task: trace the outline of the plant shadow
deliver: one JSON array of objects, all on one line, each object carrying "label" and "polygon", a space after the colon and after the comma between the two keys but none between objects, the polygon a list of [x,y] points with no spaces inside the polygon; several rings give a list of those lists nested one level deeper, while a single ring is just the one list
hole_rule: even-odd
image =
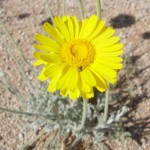
[{"label": "plant shadow", "polygon": [[150,32],[146,32],[142,34],[142,38],[145,40],[150,40]]},{"label": "plant shadow", "polygon": [[131,15],[125,14],[119,14],[119,15],[115,17],[110,20],[110,23],[113,28],[121,28],[128,27],[134,24],[135,22],[135,17]]},{"label": "plant shadow", "polygon": [[[136,65],[137,60],[147,53],[148,52],[145,52],[140,55],[131,57],[129,62],[125,62],[127,63],[129,63],[125,65],[130,66],[130,72],[127,68],[126,71],[124,68],[124,73],[122,74],[119,82],[115,85],[115,89],[117,92],[112,95],[112,99],[114,99],[111,104],[110,106],[110,110],[111,112],[115,112],[125,105],[126,106],[129,108],[129,112],[125,115],[123,120],[122,121],[124,130],[131,133],[131,138],[136,141],[139,145],[142,145],[142,140],[145,139],[146,141],[147,136],[150,135],[150,115],[148,116],[144,114],[140,116],[140,119],[136,119],[137,114],[135,113],[138,111],[139,105],[149,99],[148,93],[148,89],[143,89],[141,93],[136,92],[137,88],[139,88],[132,84],[132,79],[137,78],[137,80],[139,79],[139,75],[142,75],[143,71],[150,67],[150,66],[145,67],[140,69],[136,68],[137,64]],[[148,78],[143,78],[141,84],[140,82],[140,86],[144,87],[146,83],[147,85]],[[132,85],[133,87],[134,88],[133,90],[130,86]],[[146,106],[147,105],[143,106],[146,107]]]},{"label": "plant shadow", "polygon": [[19,14],[17,17],[19,20],[24,19],[30,16],[30,14],[28,13],[21,13],[23,14]]}]

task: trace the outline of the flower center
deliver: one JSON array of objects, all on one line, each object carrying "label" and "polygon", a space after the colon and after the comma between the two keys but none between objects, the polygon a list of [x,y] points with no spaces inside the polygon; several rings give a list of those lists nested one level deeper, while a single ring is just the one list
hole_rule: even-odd
[{"label": "flower center", "polygon": [[92,43],[86,40],[82,40],[78,39],[80,40],[74,40],[65,44],[62,49],[61,53],[63,61],[67,64],[72,67],[77,67],[79,70],[80,71],[91,64],[92,63],[93,63],[95,55],[96,54],[95,49]]}]

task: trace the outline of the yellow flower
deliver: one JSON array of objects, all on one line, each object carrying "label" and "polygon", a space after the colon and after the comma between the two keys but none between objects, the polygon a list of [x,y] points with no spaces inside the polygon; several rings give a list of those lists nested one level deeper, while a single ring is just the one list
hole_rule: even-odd
[{"label": "yellow flower", "polygon": [[107,82],[114,84],[117,79],[117,70],[122,68],[122,58],[118,57],[123,53],[123,44],[119,44],[119,36],[113,36],[115,30],[109,27],[105,26],[104,21],[98,19],[97,15],[91,15],[88,19],[84,19],[79,22],[75,16],[54,17],[54,26],[50,25],[49,23],[45,23],[43,27],[46,32],[49,35],[47,36],[38,33],[35,37],[39,44],[34,45],[36,46],[34,47],[40,51],[34,52],[34,57],[38,60],[34,63],[35,67],[37,65],[44,64],[44,68],[38,78],[38,79],[42,81],[49,78],[50,82],[48,88],[48,92],[53,92],[59,90],[61,95],[66,96],[73,100],[78,98],[80,96],[86,99],[90,98],[94,96],[93,87],[97,88],[101,92],[106,91],[108,87]]}]

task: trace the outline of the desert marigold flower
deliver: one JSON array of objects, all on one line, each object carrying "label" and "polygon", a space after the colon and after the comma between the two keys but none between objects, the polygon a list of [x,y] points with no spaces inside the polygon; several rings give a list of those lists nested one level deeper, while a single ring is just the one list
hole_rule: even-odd
[{"label": "desert marigold flower", "polygon": [[115,30],[109,27],[105,26],[104,21],[98,19],[97,15],[91,15],[88,19],[84,19],[79,22],[75,16],[71,16],[57,17],[54,18],[54,26],[50,25],[49,23],[45,23],[43,27],[46,32],[49,35],[47,36],[38,33],[35,37],[39,44],[34,45],[36,46],[34,47],[40,51],[34,52],[34,56],[37,60],[34,64],[34,66],[44,64],[44,67],[38,78],[42,81],[49,78],[50,82],[48,87],[48,91],[53,92],[57,90],[64,96],[68,96],[72,99],[76,99],[80,96],[86,99],[90,98],[94,96],[93,88],[95,87],[101,92],[106,91],[108,87],[107,82],[114,84],[117,79],[117,70],[122,68],[122,59],[120,56],[123,52],[123,44],[119,44],[119,36],[113,36]]}]

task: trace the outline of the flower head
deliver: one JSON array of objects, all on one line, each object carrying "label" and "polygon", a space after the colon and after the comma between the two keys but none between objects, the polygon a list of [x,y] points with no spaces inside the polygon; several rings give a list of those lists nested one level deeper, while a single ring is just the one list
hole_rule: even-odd
[{"label": "flower head", "polygon": [[79,22],[75,16],[69,17],[71,16],[57,17],[54,18],[54,26],[50,25],[49,23],[45,23],[43,27],[46,32],[49,35],[47,36],[38,33],[34,38],[39,42],[34,47],[40,51],[34,52],[34,57],[38,60],[34,63],[35,67],[37,65],[44,64],[44,67],[38,78],[42,81],[49,78],[50,80],[48,88],[48,91],[53,92],[57,90],[64,96],[68,96],[72,99],[76,99],[80,96],[87,99],[94,96],[93,87],[97,88],[101,92],[106,91],[108,87],[107,82],[114,84],[117,79],[117,70],[122,68],[122,59],[120,56],[123,52],[123,44],[119,44],[119,36],[113,36],[115,30],[109,27],[105,26],[104,21],[98,19],[97,15],[91,15],[88,19],[84,19]]}]

